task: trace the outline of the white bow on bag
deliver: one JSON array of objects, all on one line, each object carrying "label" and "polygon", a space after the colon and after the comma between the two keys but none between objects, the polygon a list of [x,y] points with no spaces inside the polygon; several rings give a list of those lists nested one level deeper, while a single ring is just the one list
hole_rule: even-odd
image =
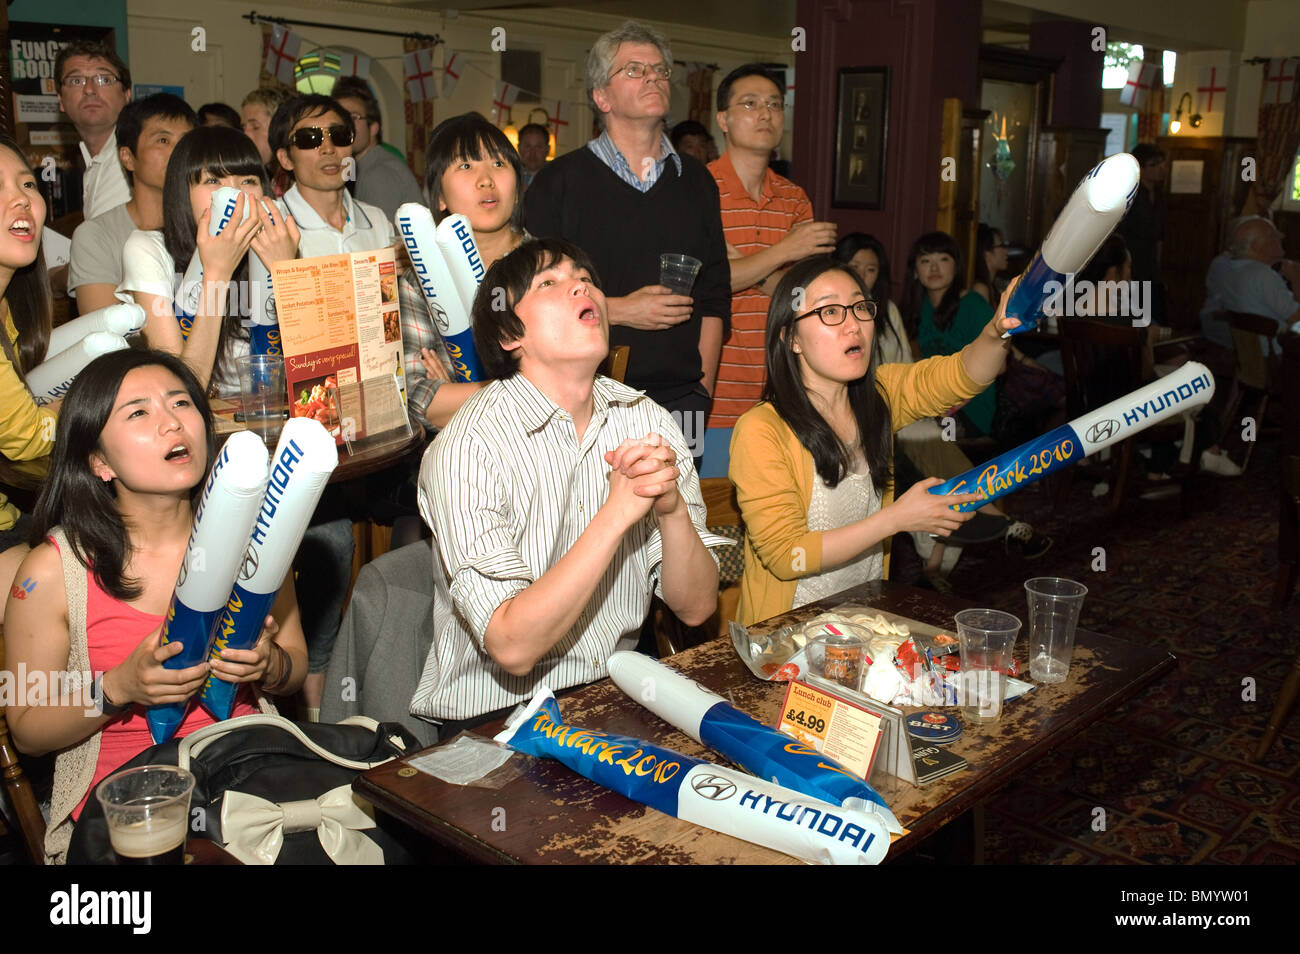
[{"label": "white bow on bag", "polygon": [[314,829],[324,850],[335,864],[384,864],[383,850],[360,831],[375,827],[375,821],[355,802],[350,785],[342,785],[315,799],[277,803],[243,793],[228,791],[224,795],[221,813],[221,828],[227,851],[246,864],[274,865],[282,846],[284,835]]},{"label": "white bow on bag", "polygon": [[[254,796],[228,790],[222,801],[221,826],[227,850],[245,864],[274,865],[282,846],[284,834],[315,829],[323,849],[336,864],[384,864],[383,850],[360,831],[376,827],[373,818],[362,806],[367,804],[355,797],[349,785],[342,785],[316,798],[279,804]],[[237,717],[207,726],[185,737],[178,748],[178,765],[188,770],[191,759],[224,734],[254,725],[273,725],[289,733],[315,754],[334,764],[363,771],[391,761],[391,757],[374,762],[349,760],[329,752],[307,737],[295,724],[279,716],[259,714]],[[354,716],[339,724],[358,724],[374,730],[380,723],[366,717]]]}]

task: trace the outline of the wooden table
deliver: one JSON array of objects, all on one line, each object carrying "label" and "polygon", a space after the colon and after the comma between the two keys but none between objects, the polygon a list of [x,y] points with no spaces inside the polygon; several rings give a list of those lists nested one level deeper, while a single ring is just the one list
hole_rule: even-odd
[{"label": "wooden table", "polygon": [[[788,856],[685,823],[627,799],[580,776],[552,759],[531,759],[523,775],[498,790],[453,786],[395,761],[359,776],[353,787],[367,799],[458,856],[483,863],[798,863]],[[1039,687],[1006,705],[1001,721],[991,726],[970,726],[951,748],[970,762],[970,768],[921,788],[893,781],[878,790],[910,833],[891,846],[890,859],[912,850],[927,836],[977,804],[1058,744],[1105,716],[1147,684],[1172,669],[1175,659],[1167,653],[1080,629],[1069,679],[1060,685]],[[693,756],[722,760],[627,697],[608,679],[561,698],[561,711],[570,724],[650,740]],[[668,662],[767,724],[774,724],[786,685],[759,681],[746,669],[727,640],[715,640],[674,656]],[[955,612],[968,604],[902,585],[868,583],[750,628],[764,630],[807,619],[844,603],[863,604],[948,628]],[[497,722],[475,731],[490,738],[501,726]]]}]

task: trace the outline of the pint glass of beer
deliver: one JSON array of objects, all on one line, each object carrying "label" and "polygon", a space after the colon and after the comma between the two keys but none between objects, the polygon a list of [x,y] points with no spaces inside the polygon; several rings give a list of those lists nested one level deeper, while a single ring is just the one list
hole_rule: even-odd
[{"label": "pint glass of beer", "polygon": [[120,865],[182,865],[188,827],[189,806],[195,779],[190,772],[177,766],[165,765],[150,765],[119,772],[104,780],[95,791],[106,816],[112,845]]}]

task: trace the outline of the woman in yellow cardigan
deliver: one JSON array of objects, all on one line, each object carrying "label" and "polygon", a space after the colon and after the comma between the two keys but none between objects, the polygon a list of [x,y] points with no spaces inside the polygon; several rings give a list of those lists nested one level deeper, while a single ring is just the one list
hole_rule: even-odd
[{"label": "woman in yellow cardigan", "polygon": [[[25,383],[25,374],[45,360],[52,325],[50,291],[40,247],[41,232],[47,209],[34,174],[13,140],[0,135],[0,332],[0,450],[0,456],[34,477],[42,475],[55,439],[55,411],[50,407],[37,407]],[[0,623],[3,619],[3,604],[18,565],[26,551],[25,536],[30,522],[0,491],[0,607]]]},{"label": "woman in yellow cardigan", "polygon": [[874,365],[872,343],[876,306],[853,269],[826,256],[801,260],[786,273],[773,295],[767,323],[765,400],[740,418],[732,435],[730,471],[746,531],[738,621],[747,625],[886,573],[889,539],[900,530],[948,535],[974,514],[955,512],[950,506],[978,499],[977,494],[940,497],[927,492],[940,478],[921,480],[896,501],[892,494],[892,433],[917,419],[938,414],[984,390],[1003,370],[1008,346],[1000,334],[1020,322],[1003,317],[1006,298],[982,333],[959,353],[904,365]]}]

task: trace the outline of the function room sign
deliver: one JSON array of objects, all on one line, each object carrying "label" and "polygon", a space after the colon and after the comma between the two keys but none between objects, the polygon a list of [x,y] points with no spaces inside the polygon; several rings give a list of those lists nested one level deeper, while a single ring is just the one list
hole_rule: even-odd
[{"label": "function room sign", "polygon": [[[112,42],[112,29],[105,27],[77,26],[11,21],[8,28],[8,55],[12,83],[16,139],[37,172],[37,178],[53,219],[80,209],[83,166],[75,129],[59,108],[55,64],[59,51],[73,40],[82,39]],[[53,165],[45,161],[52,156]]]}]

